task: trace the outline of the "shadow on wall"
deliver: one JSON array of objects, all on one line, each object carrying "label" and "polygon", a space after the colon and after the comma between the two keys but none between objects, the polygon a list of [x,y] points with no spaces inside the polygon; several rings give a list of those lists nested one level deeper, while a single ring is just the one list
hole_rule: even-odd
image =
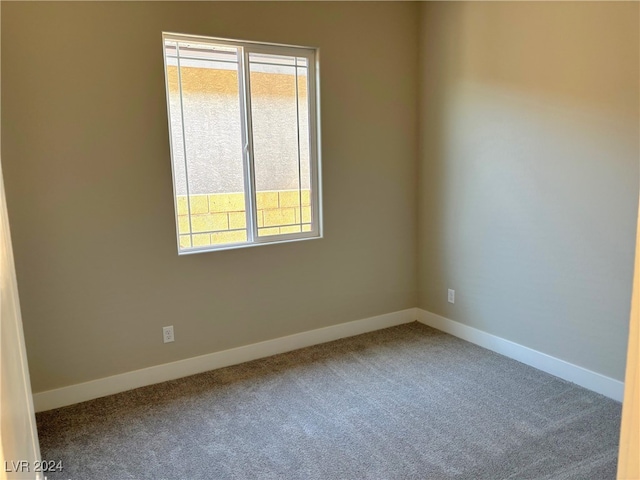
[{"label": "shadow on wall", "polygon": [[[582,365],[590,365],[589,352],[601,350],[624,352],[632,270],[634,224],[638,193],[638,5],[588,4],[430,4],[425,7],[423,83],[424,110],[421,179],[424,195],[421,207],[423,246],[420,307]],[[609,376],[622,379],[624,368],[623,354],[619,358],[600,361]],[[446,303],[447,287],[458,290],[456,306]]]}]

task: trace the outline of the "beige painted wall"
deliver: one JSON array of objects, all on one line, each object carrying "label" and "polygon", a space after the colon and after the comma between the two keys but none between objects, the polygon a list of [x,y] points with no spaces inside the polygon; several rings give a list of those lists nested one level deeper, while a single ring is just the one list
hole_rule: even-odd
[{"label": "beige painted wall", "polygon": [[[2,154],[33,389],[37,392],[321,327],[415,306],[417,301],[416,230],[417,194],[415,176],[417,153],[417,5],[402,3],[346,3],[72,2],[2,2]],[[320,47],[325,239],[295,243],[177,257],[161,42],[162,30]],[[177,342],[165,345],[161,342],[161,326],[174,324]]]},{"label": "beige painted wall", "polygon": [[[623,377],[627,334],[638,187],[638,3],[268,3],[151,2],[95,3],[11,2],[2,4],[2,152],[33,387],[36,392],[413,306],[418,306],[618,379]],[[176,254],[160,34],[162,30],[316,46],[321,48],[321,66],[325,239],[181,257]],[[177,342],[161,344],[160,326],[175,324]],[[456,288],[456,305],[446,303],[446,288]]]},{"label": "beige painted wall", "polygon": [[[639,125],[639,3],[579,2],[437,3],[422,6],[420,52],[421,102],[419,180],[419,307],[620,380],[624,377],[638,192]],[[447,303],[447,287],[456,289],[456,305]]]},{"label": "beige painted wall", "polygon": [[40,460],[40,453],[28,367],[26,350],[21,317],[16,275],[7,208],[2,166],[0,161],[0,479],[35,479],[34,473],[16,472],[13,464],[22,461],[27,461],[31,465]]}]

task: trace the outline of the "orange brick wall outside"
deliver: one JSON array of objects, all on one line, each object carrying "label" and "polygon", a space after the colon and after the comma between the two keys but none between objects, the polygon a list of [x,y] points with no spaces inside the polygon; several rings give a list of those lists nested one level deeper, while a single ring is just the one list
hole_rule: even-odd
[{"label": "orange brick wall outside", "polygon": [[[245,202],[244,193],[229,193],[225,194],[191,195],[188,203],[186,195],[177,196],[178,224],[181,248],[205,246],[246,241],[246,223]],[[269,191],[256,193],[258,234],[262,236],[309,231],[311,219],[310,194],[309,190],[288,190],[284,191]]]}]

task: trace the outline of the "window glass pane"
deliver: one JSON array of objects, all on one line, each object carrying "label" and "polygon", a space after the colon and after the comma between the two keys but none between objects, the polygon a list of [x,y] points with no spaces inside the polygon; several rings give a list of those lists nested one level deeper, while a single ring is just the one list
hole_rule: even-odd
[{"label": "window glass pane", "polygon": [[[317,145],[314,71],[315,55],[313,49],[249,43],[238,41],[163,33],[178,242],[180,252],[207,251],[226,245],[279,241],[281,235],[321,236],[321,223],[313,215],[318,213],[318,156]],[[254,217],[249,218],[247,207]]]},{"label": "window glass pane", "polygon": [[[165,50],[167,57],[167,91],[169,102],[169,110],[173,172],[173,176],[176,194],[178,229],[180,236],[180,248],[191,248],[191,230],[189,214],[189,206],[186,193],[186,177],[182,115],[182,104],[178,81],[176,56],[177,42],[165,42]],[[173,57],[169,57],[170,52],[173,52]]]},{"label": "window glass pane", "polygon": [[250,84],[254,163],[256,194],[256,211],[258,222],[258,236],[265,236],[308,231],[303,227],[311,222],[310,211],[309,124],[308,119],[309,113],[307,87],[307,74],[306,59],[303,67],[296,67],[297,57],[259,54],[251,53],[249,57]]},{"label": "window glass pane", "polygon": [[269,66],[278,65],[282,65],[295,66],[295,57],[289,56],[277,55],[261,53],[250,53],[250,61],[254,64],[262,63]]},{"label": "window glass pane", "polygon": [[238,220],[245,217],[245,202],[241,121],[242,117],[238,79],[239,57],[237,48],[185,42],[174,42],[166,41],[165,45],[172,142],[172,152],[178,212],[178,224],[181,248],[209,246],[218,244],[242,242],[247,241],[246,222]]}]

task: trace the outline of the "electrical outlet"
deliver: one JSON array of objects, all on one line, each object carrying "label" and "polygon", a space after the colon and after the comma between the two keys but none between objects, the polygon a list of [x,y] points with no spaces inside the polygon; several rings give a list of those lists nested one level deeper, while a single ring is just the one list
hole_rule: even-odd
[{"label": "electrical outlet", "polygon": [[448,289],[448,302],[454,304],[455,302],[455,290],[451,289]]},{"label": "electrical outlet", "polygon": [[165,326],[167,327],[163,327],[163,339],[164,343],[174,342],[174,327],[172,326]]}]

